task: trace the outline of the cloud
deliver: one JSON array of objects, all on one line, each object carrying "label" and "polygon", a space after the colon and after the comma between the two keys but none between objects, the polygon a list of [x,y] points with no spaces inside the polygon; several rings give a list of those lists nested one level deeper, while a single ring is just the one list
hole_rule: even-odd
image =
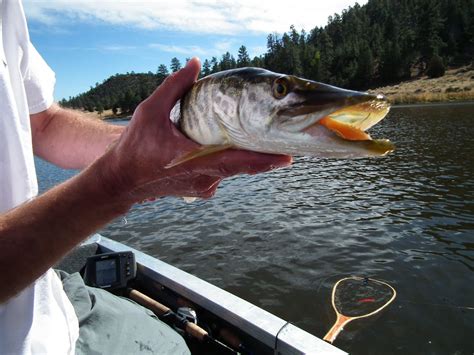
[{"label": "cloud", "polygon": [[201,47],[200,46],[190,45],[170,45],[158,43],[152,43],[148,45],[151,48],[155,48],[165,52],[180,54],[185,55],[206,55],[207,51]]},{"label": "cloud", "polygon": [[98,49],[106,51],[122,51],[120,52],[126,51],[135,50],[138,48],[135,46],[117,45],[106,45],[99,48]]},{"label": "cloud", "polygon": [[[261,0],[257,1],[251,0],[176,0],[172,1],[156,0],[152,1],[70,0],[53,0],[45,1],[25,0],[24,4],[27,15],[30,20],[35,20],[46,25],[59,25],[74,22],[101,22],[121,26],[130,26],[143,29],[165,29],[177,31],[223,35],[233,35],[245,33],[262,33],[283,32],[288,30],[290,25],[294,25],[298,30],[303,28],[308,31],[316,26],[326,25],[328,16],[332,15],[336,12],[340,13],[343,9],[355,4],[354,0],[310,1],[293,1]],[[361,0],[360,5],[368,1]]]},{"label": "cloud", "polygon": [[174,45],[159,43],[152,43],[147,46],[150,48],[154,48],[166,52],[170,53],[177,54],[192,56],[196,55],[201,56],[220,56],[224,53],[231,50],[234,43],[235,45],[235,40],[231,39],[226,39],[221,41],[216,42],[213,46],[204,48],[200,46],[194,45]]}]

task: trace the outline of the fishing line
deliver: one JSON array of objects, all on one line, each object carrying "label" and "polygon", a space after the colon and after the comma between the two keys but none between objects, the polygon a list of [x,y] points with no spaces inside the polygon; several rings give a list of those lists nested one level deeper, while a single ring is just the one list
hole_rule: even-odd
[{"label": "fishing line", "polygon": [[275,355],[279,354],[278,349],[278,343],[279,339],[278,338],[283,329],[291,323],[287,321],[279,330],[276,335],[275,340],[274,349],[274,353]]},{"label": "fishing line", "polygon": [[322,279],[319,283],[319,285],[316,290],[316,293],[319,293],[324,283],[331,278],[336,277],[340,277],[345,275],[346,274],[338,273],[337,274],[333,274],[326,277]]},{"label": "fishing line", "polygon": [[[320,281],[318,286],[316,290],[316,293],[319,293],[325,282],[330,279],[336,277],[346,276],[348,274],[338,273],[336,274],[332,274],[324,278]],[[373,277],[372,275],[368,275],[370,276],[366,276],[363,278],[369,279]],[[385,281],[386,283],[386,280],[380,279],[381,281]],[[350,275],[353,276],[355,275]]]},{"label": "fishing line", "polygon": [[399,300],[396,302],[403,303],[410,303],[416,305],[427,305],[439,307],[454,308],[464,310],[474,310],[474,306],[462,306],[456,305],[442,304],[426,302],[418,302],[407,300]]}]

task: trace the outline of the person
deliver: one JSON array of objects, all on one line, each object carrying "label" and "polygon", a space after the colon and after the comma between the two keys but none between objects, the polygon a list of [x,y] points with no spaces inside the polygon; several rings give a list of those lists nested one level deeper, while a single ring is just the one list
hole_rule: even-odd
[{"label": "person", "polygon": [[[53,102],[55,75],[31,44],[21,0],[2,0],[1,4],[0,73],[0,271],[0,353],[28,354],[37,353],[73,354],[79,334],[77,317],[58,277],[50,268],[59,260],[85,238],[113,219],[126,213],[136,203],[151,198],[165,196],[212,197],[222,179],[237,174],[255,174],[291,164],[291,157],[261,154],[247,151],[230,150],[201,158],[167,169],[167,164],[199,146],[182,135],[169,119],[170,110],[195,82],[200,69],[199,59],[192,58],[183,69],[169,76],[155,92],[137,107],[129,124],[124,128],[86,119],[77,113],[63,109]],[[34,162],[34,154],[63,168],[82,169],[79,174],[38,196],[38,192]]]}]

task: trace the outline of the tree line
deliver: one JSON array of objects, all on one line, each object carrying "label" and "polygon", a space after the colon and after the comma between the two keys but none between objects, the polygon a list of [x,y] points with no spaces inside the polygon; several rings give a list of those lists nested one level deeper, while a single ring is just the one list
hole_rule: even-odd
[{"label": "tree line", "polygon": [[[267,39],[267,52],[251,59],[244,44],[239,49],[236,57],[228,51],[219,58],[213,57],[202,62],[201,77],[223,70],[249,66],[261,67],[277,72],[295,75],[352,89],[364,89],[394,83],[424,74],[434,77],[443,75],[447,66],[459,66],[471,63],[474,55],[474,0],[370,0],[364,7],[357,4],[329,17],[327,25],[323,27],[316,27],[308,32],[304,30],[298,31],[293,25],[284,35],[268,34]],[[179,70],[182,66],[178,58],[173,57],[169,67],[164,64],[159,65],[156,72],[116,74],[82,94],[60,102],[63,106],[101,111],[107,109],[129,113],[160,84],[169,73]]]}]

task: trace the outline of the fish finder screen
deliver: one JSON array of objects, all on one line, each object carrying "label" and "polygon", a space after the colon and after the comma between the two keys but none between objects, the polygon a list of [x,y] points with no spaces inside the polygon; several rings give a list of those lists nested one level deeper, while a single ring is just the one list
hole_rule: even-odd
[{"label": "fish finder screen", "polygon": [[107,259],[109,260],[96,261],[96,279],[97,285],[103,286],[105,285],[109,285],[117,281],[117,266],[116,259]]}]

